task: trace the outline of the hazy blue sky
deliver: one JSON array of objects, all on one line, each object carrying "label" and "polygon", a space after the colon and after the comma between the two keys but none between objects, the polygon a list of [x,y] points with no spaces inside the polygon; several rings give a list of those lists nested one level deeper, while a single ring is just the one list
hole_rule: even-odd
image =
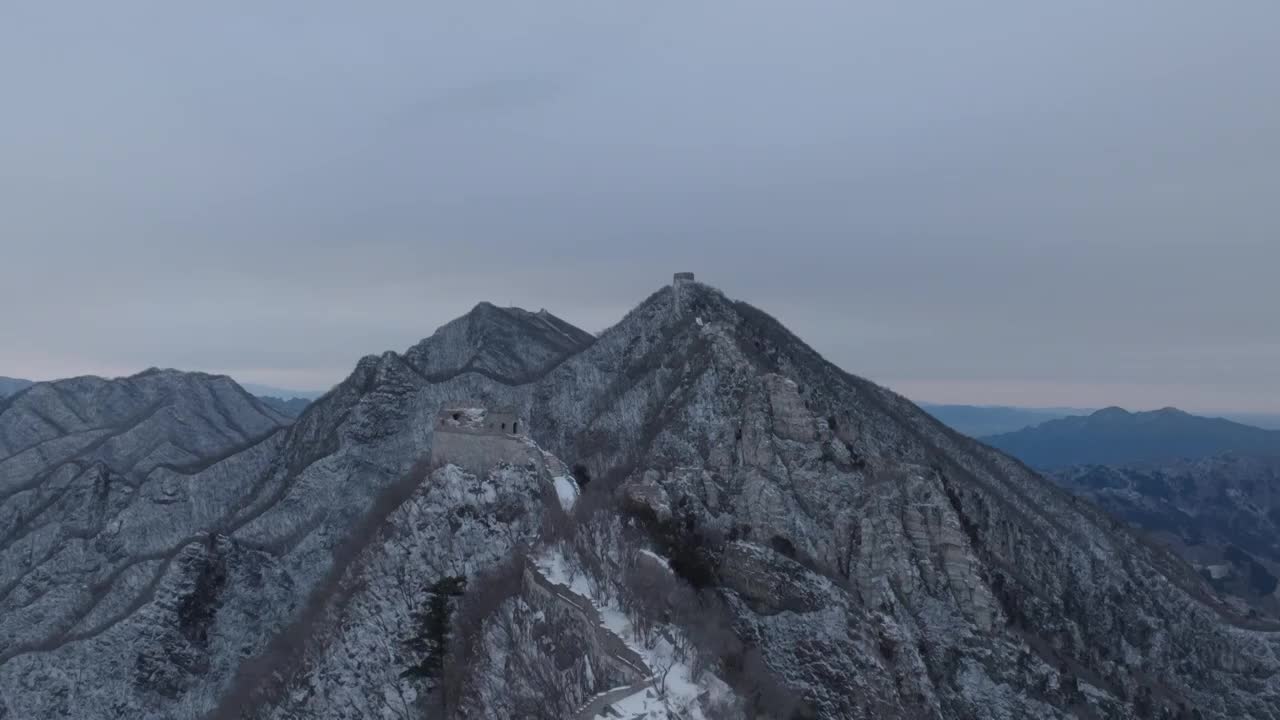
[{"label": "hazy blue sky", "polygon": [[481,300],[550,310],[590,330],[601,329],[681,269],[772,312],[840,365],[922,400],[1280,411],[1280,42],[1280,4],[1274,0],[879,3],[734,0],[210,3],[6,1],[0,7],[0,374],[41,378],[81,373],[125,374],[153,365],[228,372],[244,380],[306,388],[336,383],[362,354],[405,347]]}]

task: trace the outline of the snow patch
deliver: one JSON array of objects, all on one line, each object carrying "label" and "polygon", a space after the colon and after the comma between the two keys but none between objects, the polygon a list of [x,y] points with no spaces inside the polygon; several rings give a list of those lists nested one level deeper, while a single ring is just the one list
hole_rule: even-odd
[{"label": "snow patch", "polygon": [[670,569],[670,566],[667,559],[648,549],[639,550],[639,553],[653,559],[665,568]]},{"label": "snow patch", "polygon": [[566,512],[571,511],[575,505],[578,495],[578,488],[576,482],[571,478],[563,476],[556,476],[554,479],[555,488],[561,505]]}]

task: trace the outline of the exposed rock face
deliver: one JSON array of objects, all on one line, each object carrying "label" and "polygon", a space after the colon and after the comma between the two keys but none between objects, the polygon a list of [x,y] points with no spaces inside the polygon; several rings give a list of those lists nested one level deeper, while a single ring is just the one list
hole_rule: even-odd
[{"label": "exposed rock face", "polygon": [[739,541],[727,545],[719,566],[719,578],[725,587],[734,592],[751,606],[754,611],[762,615],[775,615],[782,612],[807,613],[822,609],[830,592],[828,584],[807,572],[802,566],[771,549]]},{"label": "exposed rock face", "polygon": [[[125,388],[82,389],[119,398],[113,418],[79,417],[55,404],[20,421],[0,413],[5,487],[60,494],[59,456],[103,459],[92,481],[149,469],[157,475],[130,492],[165,512],[141,514],[81,542],[102,555],[54,557],[51,544],[5,545],[7,607],[40,621],[3,625],[10,638],[46,645],[0,657],[0,696],[15,717],[202,718],[221,702],[220,718],[251,697],[263,716],[340,718],[373,711],[358,702],[410,702],[429,686],[406,688],[393,676],[414,659],[392,659],[380,625],[400,619],[383,598],[404,572],[428,584],[449,573],[469,575],[520,544],[546,503],[532,499],[538,469],[506,467],[507,501],[490,474],[416,477],[409,471],[430,449],[438,408],[464,400],[515,408],[540,446],[592,477],[587,493],[652,540],[678,577],[720,598],[732,614],[733,632],[820,718],[1138,717],[1195,710],[1207,718],[1280,717],[1280,662],[1274,628],[1241,621],[1186,564],[1142,541],[1091,505],[1075,500],[1006,456],[951,432],[904,399],[835,368],[762,312],[690,282],[675,315],[669,287],[652,296],[596,340],[552,317],[482,306],[404,354],[365,357],[350,377],[289,425],[239,449],[234,431],[184,454],[156,442],[99,458],[96,427],[151,407]],[[65,619],[76,584],[89,577],[99,593],[88,619]],[[240,680],[263,667],[285,679],[280,687],[264,688]],[[105,507],[144,507],[107,491]],[[69,527],[94,516],[65,510]],[[63,401],[86,414],[102,403]]]}]

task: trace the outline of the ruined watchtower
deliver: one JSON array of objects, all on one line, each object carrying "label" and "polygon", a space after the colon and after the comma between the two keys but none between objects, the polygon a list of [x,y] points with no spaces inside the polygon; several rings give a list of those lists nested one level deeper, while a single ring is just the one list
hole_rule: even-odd
[{"label": "ruined watchtower", "polygon": [[695,281],[695,276],[693,272],[679,272],[674,274],[672,287],[673,293],[673,308],[676,316],[680,316],[683,312],[687,287]]},{"label": "ruined watchtower", "polygon": [[484,472],[500,462],[516,464],[528,462],[531,444],[525,438],[527,428],[515,409],[505,407],[490,409],[481,404],[462,404],[442,407],[438,413],[434,428],[431,453],[433,466],[451,463],[475,472]]}]

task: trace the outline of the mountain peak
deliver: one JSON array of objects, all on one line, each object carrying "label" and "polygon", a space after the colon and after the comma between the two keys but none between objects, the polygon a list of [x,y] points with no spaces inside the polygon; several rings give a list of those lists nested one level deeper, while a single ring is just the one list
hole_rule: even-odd
[{"label": "mountain peak", "polygon": [[402,359],[421,374],[429,378],[439,379],[467,372],[477,372],[508,384],[529,381],[591,344],[593,336],[545,310],[534,313],[518,307],[502,308],[483,300],[466,314],[444,325],[431,335],[407,350]]}]

